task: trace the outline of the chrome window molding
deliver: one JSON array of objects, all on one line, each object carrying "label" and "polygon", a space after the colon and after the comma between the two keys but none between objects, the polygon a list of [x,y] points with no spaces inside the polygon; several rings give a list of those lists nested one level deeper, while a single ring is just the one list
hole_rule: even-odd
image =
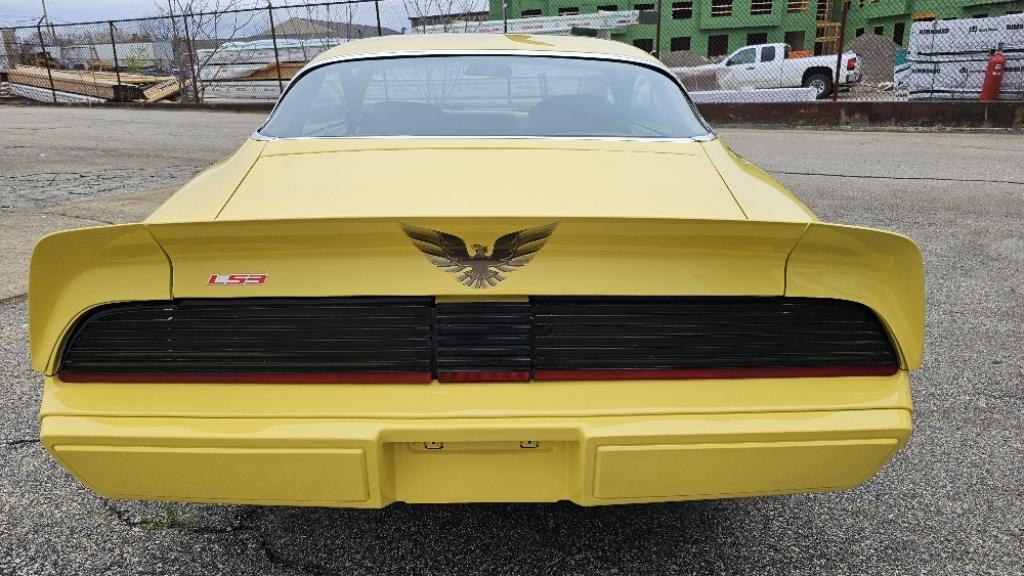
[{"label": "chrome window molding", "polygon": [[346,136],[303,136],[279,137],[264,135],[254,130],[250,135],[251,140],[268,142],[279,141],[326,140],[344,140],[348,141],[367,140],[542,140],[565,141],[607,141],[669,143],[686,143],[714,141],[717,137],[715,134],[701,135],[693,137],[678,137],[674,138],[652,137],[594,136],[568,136],[494,135],[437,135],[433,136],[411,135],[368,135]]},{"label": "chrome window molding", "polygon": [[[718,133],[703,119],[679,78],[666,69],[643,58],[616,54],[563,51],[533,50],[475,49],[471,50],[412,50],[353,53],[320,60],[314,59],[296,73],[289,81],[284,91],[279,97],[264,124],[251,133],[250,139],[261,141],[357,139],[529,139],[663,142],[702,142],[715,140]],[[342,62],[432,56],[514,56],[555,57],[619,62],[642,66],[659,73],[668,78],[678,87],[701,125],[707,130],[706,134],[679,138],[581,137],[515,136],[307,136],[279,137],[263,135],[260,131],[277,112],[277,108],[295,84],[306,74],[321,67]]]}]

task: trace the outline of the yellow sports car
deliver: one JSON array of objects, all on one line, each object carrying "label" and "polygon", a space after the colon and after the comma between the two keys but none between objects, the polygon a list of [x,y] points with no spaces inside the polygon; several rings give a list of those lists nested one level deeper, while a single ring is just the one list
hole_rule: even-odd
[{"label": "yellow sports car", "polygon": [[655,58],[623,44],[598,39],[467,34],[389,37],[351,42],[321,54],[297,75],[264,125],[233,156],[199,174],[142,223],[77,230],[47,236],[37,245],[30,270],[30,324],[33,367],[46,375],[40,434],[46,449],[89,488],[115,498],[379,508],[393,502],[569,501],[591,505],[746,496],[846,489],[868,479],[904,445],[912,429],[909,372],[922,362],[924,312],[922,262],[914,242],[889,232],[821,223],[783,186],[731,152],[697,113],[677,79]]}]

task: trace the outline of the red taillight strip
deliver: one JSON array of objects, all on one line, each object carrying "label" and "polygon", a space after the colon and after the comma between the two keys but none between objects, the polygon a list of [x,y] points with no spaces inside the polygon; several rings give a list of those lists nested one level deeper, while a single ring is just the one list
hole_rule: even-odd
[{"label": "red taillight strip", "polygon": [[285,384],[330,384],[335,383],[366,384],[404,384],[415,383],[426,384],[432,382],[433,377],[428,373],[246,373],[89,373],[63,372],[57,375],[61,381],[71,383],[262,383]]},{"label": "red taillight strip", "polygon": [[438,376],[438,381],[442,383],[499,382],[525,382],[530,381],[530,373],[527,371],[453,371],[449,372],[440,372]]},{"label": "red taillight strip", "polygon": [[650,370],[625,369],[621,370],[536,370],[534,376],[535,380],[555,381],[560,380],[634,380],[657,379],[732,379],[858,376],[878,376],[895,374],[898,370],[898,366],[829,366],[825,367],[776,367],[754,368],[713,368]]},{"label": "red taillight strip", "polygon": [[[429,373],[218,373],[84,373],[68,372],[58,374],[59,380],[69,383],[261,383],[284,384],[328,384],[337,383],[362,384],[426,384],[433,381]],[[654,370],[632,369],[610,370],[537,370],[532,378],[538,381],[629,380],[678,379],[737,379],[866,376],[882,376],[896,374],[898,366],[829,366],[819,367],[715,368]],[[440,372],[438,382],[445,383],[527,382],[531,380],[529,371],[509,371],[479,372],[467,371],[463,372]]]}]

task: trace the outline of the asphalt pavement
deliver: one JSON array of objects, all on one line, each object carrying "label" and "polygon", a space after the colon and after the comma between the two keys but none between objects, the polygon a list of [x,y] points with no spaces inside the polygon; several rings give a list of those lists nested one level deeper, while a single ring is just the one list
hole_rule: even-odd
[{"label": "asphalt pavement", "polygon": [[963,574],[1024,575],[1024,138],[1018,133],[857,132],[796,130],[721,130],[733,148],[783,181],[824,220],[891,229],[913,237],[923,249],[927,271],[928,315],[925,366],[914,374],[915,430],[910,442],[880,473],[859,488],[840,493],[601,508],[554,505],[391,506],[380,511],[172,504],[110,501],[93,494],[64,472],[37,443],[40,378],[28,368],[24,264],[35,237],[49,230],[139,219],[179,184],[238,145],[263,116],[238,113],[0,107],[0,540],[0,575],[419,574],[615,574]]}]

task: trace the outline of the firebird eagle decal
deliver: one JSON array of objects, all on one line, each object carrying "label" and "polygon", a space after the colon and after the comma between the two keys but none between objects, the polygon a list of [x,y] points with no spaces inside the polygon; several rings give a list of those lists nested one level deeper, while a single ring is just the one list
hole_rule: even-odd
[{"label": "firebird eagle decal", "polygon": [[506,278],[502,273],[512,272],[529,263],[553,233],[558,223],[525,229],[503,235],[495,240],[493,250],[489,255],[486,245],[472,244],[474,252],[471,256],[465,241],[455,235],[435,230],[402,224],[402,229],[416,248],[426,255],[428,261],[446,272],[458,274],[457,280],[465,286],[477,289],[487,289],[495,286]]}]

